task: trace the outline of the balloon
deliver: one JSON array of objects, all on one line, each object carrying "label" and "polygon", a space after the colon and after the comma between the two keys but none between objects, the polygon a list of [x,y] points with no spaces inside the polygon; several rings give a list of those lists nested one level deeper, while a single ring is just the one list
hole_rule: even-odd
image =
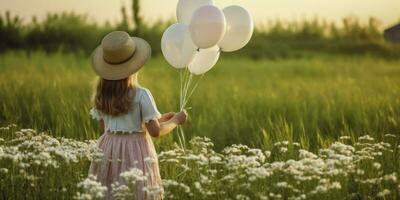
[{"label": "balloon", "polygon": [[211,47],[217,44],[223,38],[225,31],[226,27],[226,23],[225,18],[222,11],[218,8],[212,5],[206,5],[196,10],[193,15],[189,26],[190,34],[193,41],[197,46],[197,47],[206,49]]},{"label": "balloon", "polygon": [[168,63],[174,67],[179,69],[184,68],[190,63],[194,56],[196,52],[196,47],[190,38],[190,34],[188,29],[188,25],[178,23],[170,26],[164,33],[161,40],[161,49],[164,56]]},{"label": "balloon", "polygon": [[227,25],[225,34],[222,40],[218,44],[222,50],[222,51],[229,52],[235,51],[244,47],[250,40],[253,33],[253,29],[254,27],[252,17],[250,13],[247,10],[240,6],[229,6],[223,9],[223,12],[225,16]]},{"label": "balloon", "polygon": [[199,8],[206,5],[214,5],[214,1],[212,0],[179,0],[176,11],[177,18],[178,22],[182,23],[189,24],[192,16],[195,11]]},{"label": "balloon", "polygon": [[190,72],[196,75],[204,74],[205,73],[211,69],[217,62],[219,58],[220,54],[220,50],[218,46],[213,46],[213,47],[206,49],[200,49],[196,54],[193,60],[189,65],[188,68]]}]

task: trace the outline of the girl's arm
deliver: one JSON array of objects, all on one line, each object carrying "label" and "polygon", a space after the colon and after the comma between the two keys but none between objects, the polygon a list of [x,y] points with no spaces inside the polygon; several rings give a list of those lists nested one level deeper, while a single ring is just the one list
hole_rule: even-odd
[{"label": "girl's arm", "polygon": [[160,123],[168,121],[173,117],[175,117],[173,116],[177,113],[173,112],[170,112],[163,114],[159,120],[158,119],[159,123]]},{"label": "girl's arm", "polygon": [[145,125],[147,130],[151,136],[156,137],[160,137],[168,134],[169,133],[178,125],[185,123],[187,115],[185,111],[181,111],[173,116],[168,121],[160,122],[157,120],[151,120],[147,123]]}]

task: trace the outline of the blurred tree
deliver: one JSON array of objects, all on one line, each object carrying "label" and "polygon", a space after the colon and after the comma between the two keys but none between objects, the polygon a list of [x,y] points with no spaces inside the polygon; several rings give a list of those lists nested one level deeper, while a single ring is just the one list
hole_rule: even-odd
[{"label": "blurred tree", "polygon": [[[59,14],[54,14],[50,13],[40,22],[31,23],[27,28],[27,33],[25,39],[27,47],[34,49],[42,49],[49,53],[54,51],[61,50],[68,52],[78,52],[83,50],[89,53],[100,43],[101,39],[112,28],[105,26],[99,26],[94,22],[90,21],[86,15],[79,15],[79,14],[63,12]],[[33,19],[34,21],[38,20]]]},{"label": "blurred tree", "polygon": [[[329,23],[320,18],[297,20],[299,21],[270,20],[263,26],[257,25],[253,36],[249,44],[238,53],[230,54],[233,56],[237,55],[250,56],[254,58],[279,58],[291,56],[298,57],[304,55],[310,55],[314,53],[333,53],[350,55],[367,53],[374,55],[380,55],[393,58],[399,58],[400,50],[400,45],[394,45],[385,43],[381,29],[381,22],[373,17],[364,23],[354,16],[343,19],[343,24]],[[100,44],[102,37],[113,30],[124,30],[133,35],[137,35],[149,42],[155,55],[161,52],[160,41],[164,30],[176,20],[171,19],[157,21],[153,23],[145,23],[140,14],[139,0],[132,0],[132,18],[126,6],[121,8],[122,20],[114,24],[109,22],[99,25],[85,15],[71,13],[50,13],[40,21],[35,17],[31,18],[31,23],[23,23],[21,18],[13,15],[9,12],[0,13],[0,52],[14,49],[27,51],[34,50],[44,50],[48,52],[61,51],[78,53],[80,52],[90,54],[94,48]]]},{"label": "blurred tree", "polygon": [[6,10],[5,16],[0,15],[0,50],[3,50],[9,48],[19,48],[23,47],[24,43],[23,39],[24,27],[21,18],[18,16],[12,16],[10,12]]},{"label": "blurred tree", "polygon": [[381,34],[380,27],[382,26],[382,22],[376,18],[372,17],[370,17],[368,23],[367,32],[366,30],[367,39],[370,40],[377,40],[382,39]]},{"label": "blurred tree", "polygon": [[140,14],[140,8],[141,10],[140,4],[140,0],[132,0],[132,8],[134,24],[134,33],[135,35],[139,35],[141,34],[141,30],[143,27],[143,22],[142,18]]},{"label": "blurred tree", "polygon": [[122,6],[121,9],[122,20],[121,21],[117,26],[116,28],[119,30],[125,31],[129,32],[129,24],[128,17],[127,15],[125,6]]}]

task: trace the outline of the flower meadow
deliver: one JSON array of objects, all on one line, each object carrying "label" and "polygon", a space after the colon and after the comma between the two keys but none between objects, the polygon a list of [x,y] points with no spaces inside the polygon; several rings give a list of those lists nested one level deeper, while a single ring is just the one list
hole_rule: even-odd
[{"label": "flower meadow", "polygon": [[[400,170],[399,139],[397,135],[386,134],[380,142],[366,134],[356,139],[344,135],[327,147],[314,152],[303,149],[299,143],[284,141],[276,142],[268,149],[260,149],[238,144],[228,146],[218,153],[213,149],[214,145],[208,137],[193,137],[185,150],[177,147],[158,153],[158,159],[163,179],[163,188],[144,187],[149,197],[160,193],[164,194],[165,199],[293,199],[400,199],[400,189],[399,176]],[[64,138],[54,138],[43,132],[39,133],[31,129],[18,129],[15,124],[0,128],[0,199],[102,199],[108,189],[96,181],[96,177],[88,176],[87,172],[90,161],[102,158],[102,153],[96,146],[96,140],[81,141]],[[112,185],[111,195],[118,199],[133,199],[135,195],[135,186],[140,182],[146,182],[147,176],[140,170],[134,168],[121,174],[121,180]],[[147,158],[146,162],[155,162]]]}]

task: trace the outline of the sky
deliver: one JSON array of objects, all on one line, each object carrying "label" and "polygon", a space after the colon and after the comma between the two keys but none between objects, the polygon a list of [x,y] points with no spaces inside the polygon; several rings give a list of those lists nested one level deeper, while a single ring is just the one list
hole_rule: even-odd
[{"label": "sky", "polygon": [[[350,16],[357,16],[365,21],[371,16],[376,17],[381,20],[383,26],[390,26],[400,21],[400,0],[214,0],[216,5],[222,8],[229,5],[240,5],[248,9],[252,14],[256,24],[261,24],[271,20],[279,19],[284,20],[295,20],[318,17],[324,18],[330,21],[340,22],[343,17]],[[106,21],[115,22],[121,18],[120,11],[121,6],[125,5],[130,8],[130,0],[0,0],[0,13],[4,13],[5,10],[9,10],[14,14],[22,16],[27,23],[33,15],[43,18],[48,12],[73,11],[77,13],[86,13],[92,19],[101,23]],[[178,0],[142,0],[142,13],[147,21],[152,21],[159,19],[175,18],[175,11]]]}]

